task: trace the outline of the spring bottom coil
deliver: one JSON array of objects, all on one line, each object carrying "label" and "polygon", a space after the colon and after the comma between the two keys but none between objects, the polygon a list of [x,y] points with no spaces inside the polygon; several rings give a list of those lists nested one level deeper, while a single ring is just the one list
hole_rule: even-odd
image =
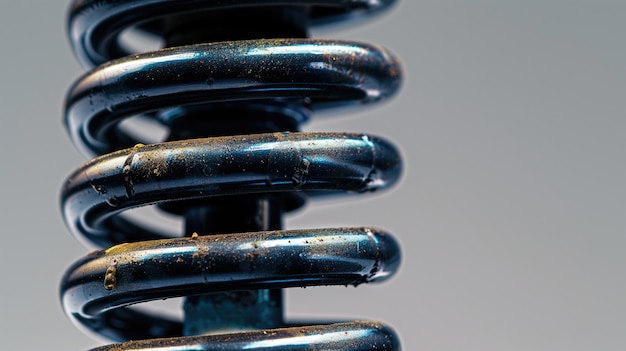
[{"label": "spring bottom coil", "polygon": [[[383,48],[359,43],[304,39],[309,21],[336,21],[386,8],[392,1],[278,0],[271,6],[260,6],[256,0],[198,1],[76,0],[70,12],[70,33],[77,56],[87,66],[97,66],[75,83],[66,100],[66,126],[77,148],[91,156],[99,155],[76,170],[68,179],[62,191],[62,209],[69,229],[88,246],[108,249],[94,252],[71,266],[62,280],[61,295],[66,313],[84,330],[118,341],[148,339],[107,346],[96,350],[170,349],[174,350],[305,349],[398,350],[398,339],[388,327],[376,322],[331,323],[322,325],[290,324],[283,321],[281,288],[326,285],[355,285],[387,279],[396,270],[400,259],[399,245],[386,233],[376,228],[343,228],[282,231],[282,215],[303,205],[306,198],[349,193],[361,193],[387,188],[398,180],[401,168],[399,153],[389,142],[364,133],[299,133],[299,128],[311,112],[340,105],[356,105],[379,101],[393,94],[399,86],[400,70],[397,60]],[[150,204],[184,219],[184,234],[161,232],[130,220],[123,212]],[[133,27],[158,35],[172,48],[134,55],[116,41],[122,32]],[[133,303],[184,296],[185,321],[176,321],[132,308]],[[136,115],[167,128],[167,141],[144,146],[140,138],[120,123]]]},{"label": "spring bottom coil", "polygon": [[353,285],[385,279],[393,273],[399,263],[399,247],[387,233],[370,228],[337,228],[311,230],[259,232],[202,236],[194,235],[190,238],[168,239],[117,245],[107,250],[93,253],[71,267],[64,279],[63,293],[64,303],[70,315],[87,328],[115,340],[177,336],[182,334],[182,323],[153,316],[128,308],[119,308],[136,302],[219,291],[240,291],[244,289],[260,289],[323,285]]},{"label": "spring bottom coil", "polygon": [[97,348],[92,351],[118,351],[125,350],[146,351],[158,349],[207,351],[212,350],[331,350],[352,350],[356,351],[375,350],[387,351],[400,349],[397,337],[391,329],[382,324],[374,322],[357,321],[352,323],[340,323],[336,324],[285,328],[228,334],[179,338],[171,338],[134,341]]}]

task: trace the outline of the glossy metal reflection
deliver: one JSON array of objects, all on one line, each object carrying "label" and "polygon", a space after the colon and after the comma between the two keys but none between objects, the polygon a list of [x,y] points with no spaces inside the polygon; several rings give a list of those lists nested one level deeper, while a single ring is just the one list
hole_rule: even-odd
[{"label": "glossy metal reflection", "polygon": [[[122,147],[131,147],[139,141],[120,130],[114,130],[121,120],[135,115],[179,106],[237,101],[241,103],[277,99],[307,99],[309,108],[317,109],[338,104],[360,104],[380,101],[392,95],[399,88],[401,71],[398,61],[387,51],[379,47],[363,44],[305,39],[284,39],[280,40],[256,40],[207,44],[181,47],[132,56],[105,64],[87,74],[73,86],[66,100],[66,126],[75,144],[85,153],[91,156],[111,152]],[[210,121],[212,117],[208,112],[203,118]]]},{"label": "glossy metal reflection", "polygon": [[[151,316],[151,324],[142,330],[135,321],[148,319],[139,312],[119,308],[137,302],[218,291],[324,285],[354,285],[387,279],[396,269],[400,260],[399,246],[389,235],[375,228],[337,228],[291,231],[279,231],[203,236],[123,244],[90,255],[79,261],[66,273],[61,290],[64,306],[68,314],[88,328],[116,340],[170,336],[181,336],[179,323]],[[127,318],[130,312],[133,319]],[[154,325],[168,326],[158,328]]]},{"label": "glossy metal reflection", "polygon": [[[391,52],[377,46],[344,41],[305,39],[309,26],[365,17],[390,7],[394,0],[73,0],[68,19],[69,38],[80,63],[92,69],[72,86],[65,103],[65,126],[78,149],[89,156],[98,156],[77,169],[64,183],[61,202],[67,227],[88,246],[108,249],[96,251],[75,263],[65,274],[61,288],[62,303],[68,315],[81,329],[118,341],[166,337],[107,346],[97,350],[340,350],[399,350],[399,340],[389,328],[379,323],[362,321],[324,325],[291,325],[283,321],[281,288],[320,285],[353,285],[384,280],[396,271],[400,258],[399,246],[389,235],[375,228],[346,228],[281,231],[283,214],[302,205],[307,198],[328,194],[362,193],[387,188],[397,182],[402,167],[398,151],[384,139],[361,133],[299,133],[300,127],[314,111],[330,107],[378,102],[396,93],[401,81],[401,67]],[[184,219],[184,233],[163,233],[127,218],[125,211],[151,205]],[[185,296],[183,322],[152,314],[130,305],[146,301]],[[166,48],[145,53],[122,39],[126,34],[153,34]],[[166,135],[151,138],[136,132],[138,119],[165,130]],[[223,333],[227,330],[242,330],[235,334],[179,337],[204,333]]]},{"label": "glossy metal reflection", "polygon": [[238,10],[248,8],[255,12],[268,6],[288,6],[305,8],[309,19],[313,25],[347,20],[377,13],[389,7],[395,0],[274,0],[270,2],[257,0],[176,0],[74,0],[71,7],[68,25],[69,36],[77,58],[86,67],[96,66],[113,59],[136,53],[128,50],[119,44],[118,37],[123,30],[134,26],[139,22],[144,30],[163,36],[165,31],[164,23],[157,20],[164,17],[182,14],[229,9]]},{"label": "glossy metal reflection", "polygon": [[[93,159],[74,172],[67,180],[62,193],[62,204],[66,222],[73,233],[88,240],[92,246],[103,247],[128,241],[136,236],[137,225],[113,220],[112,216],[128,209],[158,202],[187,200],[257,193],[304,192],[314,195],[350,192],[363,192],[387,188],[396,182],[401,172],[400,156],[394,147],[382,139],[361,134],[329,133],[273,133],[241,136],[198,139],[135,147]],[[157,233],[142,231],[142,237],[146,239],[162,237]]]},{"label": "glossy metal reflection", "polygon": [[381,323],[375,322],[358,321],[350,323],[340,323],[327,325],[299,326],[288,328],[265,330],[232,334],[197,336],[182,338],[172,338],[134,341],[97,348],[92,351],[146,351],[160,349],[206,351],[247,350],[260,351],[341,350],[364,351],[385,351],[400,350],[398,338],[390,328]]}]

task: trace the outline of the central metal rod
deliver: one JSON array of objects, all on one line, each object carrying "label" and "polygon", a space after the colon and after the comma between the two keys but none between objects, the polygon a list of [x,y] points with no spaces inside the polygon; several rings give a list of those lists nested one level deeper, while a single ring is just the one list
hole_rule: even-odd
[{"label": "central metal rod", "polygon": [[[280,327],[283,323],[282,290],[278,289],[260,289],[239,291],[219,292],[187,297],[184,302],[183,307],[185,316],[183,326],[183,335],[194,335],[216,333],[238,330],[254,330]],[[190,208],[185,213],[185,223],[187,235],[207,235],[282,229],[282,209],[268,196],[214,200],[214,204]]]},{"label": "central metal rod", "polygon": [[[243,7],[172,15],[164,18],[166,46],[176,46],[219,41],[264,38],[307,38],[308,8],[304,6],[263,6],[248,8]],[[183,335],[193,335],[222,332],[232,330],[243,330],[275,328],[283,325],[282,291],[278,289],[251,290],[219,292],[187,297],[183,305],[184,314]],[[203,203],[190,205],[183,211],[185,220],[185,234],[190,236],[194,233],[201,235],[221,234],[282,229],[282,216],[284,208],[290,209],[279,197],[270,195],[256,195],[245,197],[216,198]],[[183,109],[182,117],[171,119],[171,140],[199,137],[298,130],[298,123],[271,106],[266,108],[244,104],[226,104],[217,106],[200,106]],[[254,257],[246,264],[254,264]]]}]

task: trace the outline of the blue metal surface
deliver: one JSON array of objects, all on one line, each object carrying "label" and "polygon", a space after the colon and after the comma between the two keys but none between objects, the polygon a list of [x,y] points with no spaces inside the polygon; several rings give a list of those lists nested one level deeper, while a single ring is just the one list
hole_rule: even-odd
[{"label": "blue metal surface", "polygon": [[[398,350],[400,342],[391,330],[380,323],[360,321],[325,325],[294,324],[282,320],[282,288],[321,285],[355,285],[387,279],[400,263],[400,249],[391,236],[376,228],[343,228],[290,231],[282,230],[282,215],[302,205],[309,198],[367,192],[388,188],[398,181],[402,169],[399,152],[389,142],[369,134],[339,133],[301,133],[300,126],[316,111],[337,106],[354,106],[377,102],[394,95],[402,80],[399,62],[389,51],[374,45],[332,40],[304,39],[309,26],[366,17],[388,7],[394,1],[350,0],[177,0],[75,0],[70,9],[68,31],[75,54],[84,66],[91,68],[68,92],[65,107],[65,128],[79,150],[94,157],[69,176],[62,190],[61,203],[65,221],[71,232],[88,247],[101,248],[75,263],[66,273],[61,284],[62,303],[68,315],[81,329],[119,341],[148,339],[103,347],[97,350],[233,350],[238,349],[271,350],[303,349]],[[185,220],[183,233],[165,233],[129,219],[123,212],[145,206],[155,206]],[[176,321],[129,306],[146,301],[185,296],[185,319]],[[143,32],[155,36],[168,48],[142,53],[120,40],[128,32]],[[167,132],[158,141],[143,139],[137,118]]]},{"label": "blue metal surface", "polygon": [[374,228],[337,228],[293,231],[276,231],[200,236],[122,244],[103,251],[94,252],[70,268],[63,280],[62,293],[66,313],[86,327],[115,340],[178,336],[181,329],[180,322],[170,321],[163,317],[147,316],[131,309],[118,309],[137,302],[220,291],[314,286],[319,285],[354,285],[374,281],[381,281],[391,276],[399,264],[400,254],[398,245],[388,234]]}]

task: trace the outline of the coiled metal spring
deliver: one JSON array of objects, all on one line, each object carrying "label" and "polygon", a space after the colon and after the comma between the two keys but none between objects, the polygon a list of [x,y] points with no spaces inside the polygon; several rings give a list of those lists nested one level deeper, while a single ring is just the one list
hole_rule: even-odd
[{"label": "coiled metal spring", "polygon": [[[389,142],[366,134],[332,133],[300,133],[299,128],[312,112],[334,106],[375,102],[394,94],[400,83],[400,65],[390,53],[379,47],[352,42],[306,39],[308,26],[370,15],[388,7],[392,1],[354,0],[74,0],[69,13],[69,33],[76,56],[90,71],[75,83],[67,95],[65,124],[74,144],[87,155],[97,156],[69,176],[62,190],[62,210],[69,229],[88,246],[100,249],[79,260],[66,272],[61,285],[62,304],[68,315],[83,329],[123,343],[100,349],[134,350],[170,348],[174,350],[281,349],[397,350],[400,344],[393,331],[381,323],[361,321],[315,325],[286,323],[283,319],[281,287],[358,284],[385,279],[397,269],[400,255],[398,245],[387,233],[375,228],[342,228],[281,231],[283,214],[301,206],[307,197],[372,191],[391,186],[400,176],[401,164],[398,152]],[[166,233],[137,222],[122,211],[149,205],[184,218],[184,233]],[[128,306],[142,302],[186,295],[184,321],[176,321]],[[120,36],[146,32],[164,41],[165,49],[142,53],[124,43]],[[134,130],[121,121],[145,119],[167,130],[166,140],[146,145],[152,131]]]}]

